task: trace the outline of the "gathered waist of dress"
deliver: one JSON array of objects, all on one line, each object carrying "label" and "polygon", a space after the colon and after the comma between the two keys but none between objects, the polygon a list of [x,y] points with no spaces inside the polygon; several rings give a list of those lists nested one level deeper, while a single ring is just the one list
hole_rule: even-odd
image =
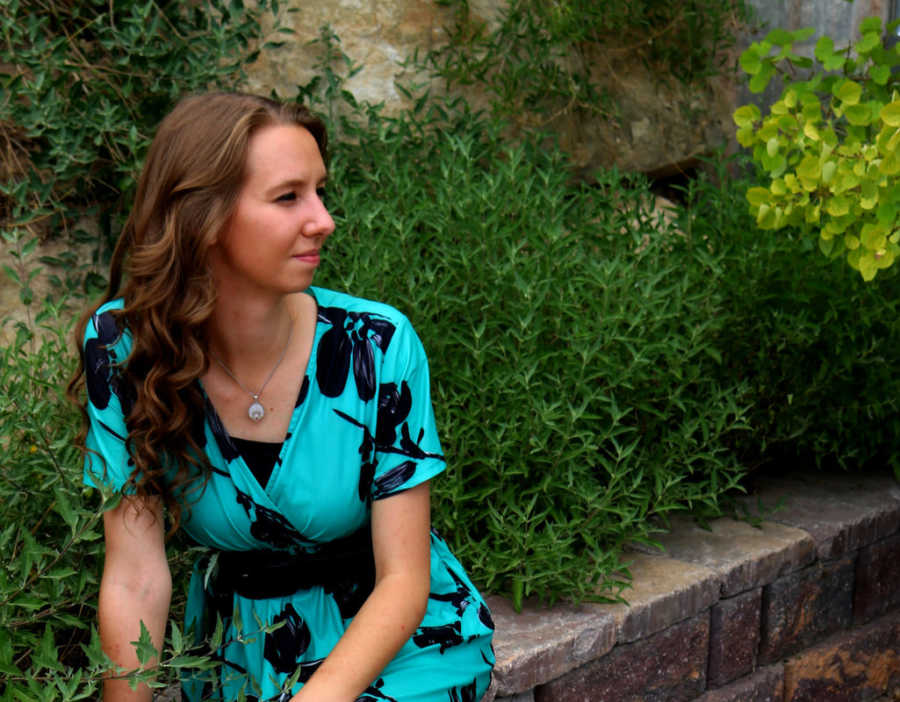
[{"label": "gathered waist of dress", "polygon": [[372,589],[374,583],[375,571],[370,524],[347,536],[322,545],[317,551],[293,553],[273,550],[231,551],[219,551],[215,573],[210,581],[210,589],[218,596],[234,593],[250,599],[264,599],[286,596],[317,586],[332,587],[351,580]]}]

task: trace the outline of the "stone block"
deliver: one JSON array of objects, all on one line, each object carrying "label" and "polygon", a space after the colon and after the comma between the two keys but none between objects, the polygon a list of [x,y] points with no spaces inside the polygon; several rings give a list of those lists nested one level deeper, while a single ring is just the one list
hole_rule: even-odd
[{"label": "stone block", "polygon": [[854,558],[848,557],[835,561],[821,562],[801,571],[785,576],[763,589],[759,659],[760,664],[773,663],[836,632],[849,626],[852,620],[852,607],[855,570]]},{"label": "stone block", "polygon": [[762,593],[761,587],[728,599],[722,600],[711,608],[708,683],[710,687],[719,687],[750,673],[754,670],[760,635],[760,620]]},{"label": "stone block", "polygon": [[784,674],[783,666],[779,664],[763,668],[748,676],[719,689],[710,691],[698,698],[695,702],[782,702],[783,698]]},{"label": "stone block", "polygon": [[892,613],[859,629],[839,634],[788,660],[784,664],[785,673],[784,702],[840,702],[872,699],[900,685],[900,613]]},{"label": "stone block", "polygon": [[535,702],[636,702],[648,700],[665,700],[669,702],[684,702],[694,699],[704,691],[706,684],[706,668],[709,632],[709,616],[704,613],[634,643],[617,645],[610,653],[600,659],[568,673],[560,678],[535,688]]},{"label": "stone block", "polygon": [[631,587],[622,593],[628,604],[604,605],[590,605],[591,609],[613,615],[617,624],[616,642],[627,643],[646,637],[680,621],[690,618],[706,610],[717,601],[720,585],[718,576],[708,568],[656,555],[633,553],[626,557],[632,578]]},{"label": "stone block", "polygon": [[712,521],[710,530],[703,529],[688,517],[673,518],[671,531],[657,539],[669,557],[701,565],[717,573],[721,579],[721,596],[728,597],[767,584],[781,576],[810,564],[815,558],[815,548],[811,536],[798,529],[765,521],[758,529],[745,522],[726,518]]},{"label": "stone block", "polygon": [[507,696],[527,691],[539,684],[553,679],[608,652],[615,643],[616,621],[612,614],[590,606],[577,606],[562,604],[552,607],[543,607],[526,602],[521,613],[516,613],[507,599],[491,596],[488,601],[496,627],[494,642],[496,665],[493,672],[496,695]]},{"label": "stone block", "polygon": [[784,477],[765,476],[759,480],[759,487],[743,501],[751,513],[757,513],[761,505],[769,520],[803,529],[809,533],[815,542],[818,558],[822,560],[833,559],[900,532],[900,488],[891,475],[801,474]]},{"label": "stone block", "polygon": [[856,573],[856,585],[854,599],[854,620],[860,623],[868,621],[900,605],[900,535],[896,535],[861,549],[857,558]]}]

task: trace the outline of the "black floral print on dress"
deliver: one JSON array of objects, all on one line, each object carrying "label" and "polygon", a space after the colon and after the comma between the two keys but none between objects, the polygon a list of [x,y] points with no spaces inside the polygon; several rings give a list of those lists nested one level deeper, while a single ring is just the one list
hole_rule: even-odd
[{"label": "black floral print on dress", "polygon": [[376,490],[369,492],[369,481],[374,474],[378,464],[374,456],[374,451],[408,456],[415,459],[432,458],[444,459],[441,454],[425,452],[419,445],[424,437],[424,430],[419,430],[418,443],[411,440],[407,424],[403,423],[400,447],[378,443],[365,424],[337,409],[333,410],[339,417],[363,430],[363,438],[358,450],[363,461],[360,472],[359,493],[360,500],[382,497],[388,494],[388,486],[398,487],[408,480],[411,474],[402,480],[397,480],[400,475],[409,472],[411,463],[413,474],[415,470],[415,463],[405,462],[387,472],[377,481]]},{"label": "black floral print on dress", "polygon": [[92,323],[97,332],[97,336],[87,341],[84,346],[84,356],[85,378],[89,400],[97,408],[102,410],[108,406],[111,397],[114,393],[119,401],[124,416],[130,413],[135,400],[133,391],[129,391],[115,365],[119,361],[113,347],[119,339],[121,334],[114,316],[109,311],[92,315]]},{"label": "black floral print on dress", "polygon": [[474,678],[471,684],[464,686],[451,688],[449,691],[449,696],[450,702],[478,702],[477,695],[477,680]]},{"label": "black floral print on dress", "polygon": [[319,307],[317,320],[330,324],[331,328],[321,336],[317,353],[316,379],[322,394],[328,397],[337,397],[342,394],[348,378],[351,364],[359,398],[366,402],[375,396],[375,371],[374,346],[386,353],[395,329],[394,324],[377,314],[351,311],[335,307]]},{"label": "black floral print on dress", "polygon": [[377,419],[375,440],[377,444],[384,446],[392,446],[396,440],[396,430],[408,416],[412,406],[412,395],[407,381],[402,381],[399,390],[395,383],[382,384],[379,389]]},{"label": "black floral print on dress", "polygon": [[264,657],[278,673],[292,674],[296,668],[298,658],[305,653],[311,642],[311,633],[305,621],[289,602],[280,615],[273,619],[272,624],[284,623],[281,627],[265,634]]},{"label": "black floral print on dress", "polygon": [[307,396],[309,389],[310,382],[309,380],[309,376],[305,375],[299,392],[297,402],[296,400],[295,408],[303,404]]},{"label": "black floral print on dress", "polygon": [[409,480],[415,474],[417,464],[412,461],[405,461],[387,472],[385,474],[374,480],[372,491],[372,498],[377,499],[393,493],[401,486]]},{"label": "black floral print on dress", "polygon": [[464,640],[461,634],[461,623],[457,621],[451,624],[435,626],[429,626],[419,627],[412,639],[416,646],[423,648],[437,645],[442,654],[449,648],[462,644]]},{"label": "black floral print on dress", "polygon": [[256,539],[271,545],[278,549],[286,549],[308,543],[286,518],[277,512],[255,503],[248,494],[236,489],[237,501],[244,509],[251,520],[250,533]]},{"label": "black floral print on dress", "polygon": [[381,691],[384,685],[383,678],[379,678],[370,686],[357,698],[355,702],[398,702],[395,698],[385,695]]}]

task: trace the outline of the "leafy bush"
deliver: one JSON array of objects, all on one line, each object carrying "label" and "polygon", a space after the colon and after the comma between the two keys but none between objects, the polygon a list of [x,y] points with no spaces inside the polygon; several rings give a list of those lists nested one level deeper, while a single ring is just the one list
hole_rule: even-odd
[{"label": "leafy bush", "polygon": [[747,176],[731,177],[728,169],[749,173],[748,163],[742,158],[733,163],[720,159],[710,162],[717,173],[696,179],[685,194],[689,205],[683,210],[678,225],[693,237],[705,240],[722,262],[723,270],[718,285],[726,315],[716,341],[723,350],[723,364],[717,368],[729,381],[743,380],[745,391],[737,400],[748,407],[750,431],[732,436],[741,464],[750,470],[766,465],[784,469],[839,466],[848,470],[882,470],[889,464],[900,479],[900,423],[898,409],[900,382],[893,370],[900,362],[900,331],[891,321],[900,311],[895,269],[884,272],[878,286],[862,286],[856,273],[844,266],[835,266],[815,250],[815,245],[803,230],[787,227],[779,231],[759,230],[746,206],[745,194],[757,181]]},{"label": "leafy bush", "polygon": [[743,0],[690,0],[674,3],[651,0],[561,0],[550,3],[540,0],[515,0],[502,4],[495,25],[489,26],[472,11],[467,0],[436,0],[455,9],[455,19],[449,28],[449,44],[428,53],[428,63],[436,74],[453,86],[476,84],[488,94],[494,113],[515,121],[527,114],[538,115],[582,110],[601,118],[616,117],[614,101],[591,67],[598,61],[607,61],[610,73],[619,62],[638,62],[653,68],[662,81],[671,78],[690,85],[730,70],[724,50],[734,44],[736,26],[750,19],[749,5]]},{"label": "leafy bush", "polygon": [[9,0],[0,7],[0,135],[5,143],[3,184],[0,188],[0,215],[12,227],[29,227],[35,234],[69,232],[85,210],[99,216],[107,244],[115,240],[124,208],[129,206],[140,164],[156,125],[183,93],[206,90],[212,87],[233,88],[243,80],[243,66],[256,57],[251,45],[260,31],[260,19],[270,6],[269,0],[254,3],[254,9],[244,8],[242,1],[188,3],[147,0],[65,2],[61,0]]},{"label": "leafy bush", "polygon": [[[883,46],[881,18],[871,17],[860,23],[861,39],[853,45],[835,50],[833,39],[822,36],[815,45],[816,70],[794,70],[813,68],[813,60],[795,54],[793,44],[809,37],[814,30],[773,31],[761,42],[752,44],[741,57],[741,65],[751,77],[750,89],[760,93],[777,73],[785,83],[779,100],[773,104],[765,118],[755,105],[742,106],[734,113],[739,143],[752,149],[754,159],[767,174],[767,187],[754,186],[746,192],[758,226],[763,229],[797,228],[818,234],[819,249],[831,259],[845,254],[848,262],[867,282],[892,265],[900,250],[900,190],[895,178],[900,171],[900,99],[897,95],[900,45]],[[900,21],[891,23],[885,31],[892,35]]]},{"label": "leafy bush", "polygon": [[[744,427],[741,385],[713,373],[723,350],[716,344],[725,317],[717,287],[721,266],[704,246],[684,238],[651,217],[647,182],[611,172],[591,187],[570,182],[564,154],[540,135],[510,145],[492,121],[461,109],[421,101],[418,113],[388,120],[372,109],[364,121],[345,120],[346,139],[332,149],[329,202],[340,232],[330,240],[317,282],[395,304],[409,315],[426,344],[431,362],[435,404],[449,465],[448,474],[435,482],[435,523],[485,588],[511,595],[517,606],[529,594],[548,600],[616,595],[623,544],[648,539],[668,512],[694,507],[717,511],[721,494],[737,485],[741,472],[724,439]],[[325,65],[321,87],[338,86]]]}]

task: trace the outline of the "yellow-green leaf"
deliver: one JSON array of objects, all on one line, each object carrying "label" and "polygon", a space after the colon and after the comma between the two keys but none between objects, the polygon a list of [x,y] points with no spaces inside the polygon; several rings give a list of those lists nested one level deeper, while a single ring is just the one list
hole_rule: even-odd
[{"label": "yellow-green leaf", "polygon": [[818,204],[813,207],[807,208],[805,212],[805,221],[810,224],[815,224],[820,221],[821,207],[822,205]]},{"label": "yellow-green leaf", "polygon": [[883,107],[880,111],[879,115],[882,121],[889,126],[894,127],[900,127],[900,101],[893,101]]},{"label": "yellow-green leaf", "polygon": [[875,278],[878,269],[873,252],[863,251],[860,255],[858,262],[858,269],[865,281],[868,282]]},{"label": "yellow-green leaf", "polygon": [[848,213],[850,208],[850,203],[849,198],[842,196],[836,196],[827,201],[825,208],[827,213],[835,217],[839,217]]},{"label": "yellow-green leaf", "polygon": [[775,67],[770,63],[762,63],[757,73],[753,75],[748,84],[750,91],[754,93],[760,93],[765,89],[771,79],[775,74]]},{"label": "yellow-green leaf", "polygon": [[886,235],[886,231],[881,225],[870,223],[866,223],[861,227],[860,238],[861,244],[866,248],[873,251],[877,251],[882,249],[886,246],[887,240]]},{"label": "yellow-green leaf", "polygon": [[762,67],[762,65],[757,44],[753,44],[741,54],[739,61],[742,69],[749,75],[756,75]]},{"label": "yellow-green leaf", "polygon": [[831,181],[837,167],[836,161],[830,160],[825,163],[822,168],[822,181],[827,184]]},{"label": "yellow-green leaf", "polygon": [[815,46],[814,53],[815,57],[821,62],[824,63],[826,59],[831,57],[834,53],[834,42],[829,36],[821,36],[818,40]]},{"label": "yellow-green leaf", "polygon": [[864,33],[862,38],[855,46],[856,51],[860,54],[870,53],[882,43],[878,34],[874,32]]},{"label": "yellow-green leaf", "polygon": [[897,152],[891,152],[882,160],[879,169],[880,173],[887,175],[896,175],[900,170],[900,157]]},{"label": "yellow-green leaf", "polygon": [[860,200],[860,206],[867,211],[873,209],[878,202],[879,197],[877,184],[869,179],[861,183]]},{"label": "yellow-green leaf", "polygon": [[818,159],[810,155],[806,155],[797,167],[796,171],[798,176],[803,179],[814,180],[818,180],[820,173],[820,165]]},{"label": "yellow-green leaf", "polygon": [[878,85],[886,85],[890,77],[890,69],[887,65],[879,64],[873,66],[870,70],[870,76],[874,83]]},{"label": "yellow-green leaf", "polygon": [[767,188],[759,187],[752,187],[748,189],[746,196],[749,203],[754,207],[758,207],[771,202],[771,196],[770,192]]},{"label": "yellow-green leaf", "polygon": [[755,134],[752,125],[748,126],[742,127],[737,130],[736,135],[737,141],[745,148],[752,146],[755,140]]},{"label": "yellow-green leaf", "polygon": [[741,107],[736,110],[733,115],[733,120],[738,127],[744,127],[749,126],[760,119],[761,116],[759,108],[753,104],[749,104]]},{"label": "yellow-green leaf", "polygon": [[896,251],[891,247],[887,247],[886,249],[875,252],[875,259],[877,268],[882,269],[890,267],[894,262],[896,258]]},{"label": "yellow-green leaf", "polygon": [[856,126],[865,126],[871,123],[872,119],[872,111],[868,104],[853,104],[845,107],[845,116],[850,124]]},{"label": "yellow-green leaf", "polygon": [[770,205],[765,204],[760,207],[757,216],[757,225],[762,229],[771,229],[775,228],[776,220],[776,213]]},{"label": "yellow-green leaf", "polygon": [[850,234],[846,234],[844,238],[844,242],[847,249],[852,251],[858,249],[860,245],[859,239],[854,235]]},{"label": "yellow-green leaf", "polygon": [[852,80],[846,79],[836,85],[832,92],[842,102],[844,107],[858,104],[862,94],[862,86]]}]

